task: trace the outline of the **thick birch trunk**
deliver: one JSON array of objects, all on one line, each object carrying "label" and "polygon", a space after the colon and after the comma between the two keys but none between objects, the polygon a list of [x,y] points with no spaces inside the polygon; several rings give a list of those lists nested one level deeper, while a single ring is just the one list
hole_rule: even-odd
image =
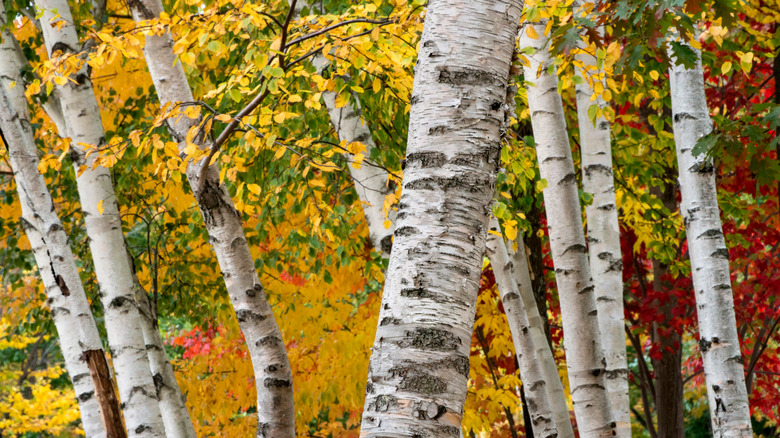
[{"label": "thick birch trunk", "polygon": [[[503,238],[489,232],[486,243],[486,251],[491,263],[500,295],[512,336],[528,408],[534,437],[560,437],[553,415],[548,394],[548,378],[543,372],[543,366],[537,355],[536,343],[540,340],[534,338],[534,331],[529,322],[529,317],[515,279],[515,267],[511,261]],[[500,225],[495,217],[490,218],[490,230],[501,233]],[[548,346],[545,340],[544,347]]]},{"label": "thick birch trunk", "polygon": [[[575,55],[575,59],[582,62],[583,66],[575,68],[576,74],[584,81],[576,86],[576,96],[583,178],[583,190],[593,195],[593,204],[586,206],[587,228],[587,238],[591,271],[593,276],[599,325],[606,363],[606,386],[617,427],[617,436],[621,438],[631,437],[628,378],[623,300],[622,259],[613,173],[609,122],[602,116],[593,123],[588,115],[588,110],[592,104],[604,108],[607,104],[599,97],[594,98],[594,90],[585,77],[605,73],[598,68],[595,56],[584,47]],[[592,7],[592,2],[582,2],[587,7]],[[594,79],[606,84],[603,75],[600,80]],[[587,75],[583,75],[581,68],[585,68]],[[575,2],[576,9],[579,2]]]},{"label": "thick birch trunk", "polygon": [[[4,28],[0,36],[0,90],[3,100],[0,104],[0,126],[13,170],[22,211],[20,222],[27,236],[47,294],[47,303],[54,321],[66,367],[74,387],[80,411],[84,431],[87,438],[106,436],[93,382],[82,352],[92,349],[102,350],[99,334],[86,297],[61,223],[56,215],[50,193],[46,187],[44,178],[38,171],[39,158],[32,135],[23,84],[20,74],[26,62],[9,30]],[[46,246],[38,217],[42,212],[48,220],[50,227],[47,238],[53,243],[59,242],[60,246],[53,245],[51,250]],[[61,255],[63,264],[59,273],[55,272],[51,254]],[[0,1],[0,26],[5,27],[7,23],[4,5]],[[64,293],[60,285],[65,285],[68,293]],[[14,89],[9,88],[12,82],[16,83]]]},{"label": "thick birch trunk", "polygon": [[[565,391],[558,370],[556,362],[545,333],[544,322],[538,309],[533,289],[525,247],[522,236],[515,239],[518,246],[517,251],[512,251],[511,245],[506,246],[513,266],[512,274],[515,277],[511,280],[515,283],[527,315],[530,333],[535,349],[536,358],[539,362],[544,379],[547,384],[548,397],[559,438],[574,437]],[[497,277],[498,288],[502,287]],[[506,310],[506,303],[503,304]]]},{"label": "thick birch trunk", "polygon": [[501,131],[510,116],[507,104],[508,76],[522,4],[519,0],[503,1],[431,0],[429,4],[417,63],[411,112],[403,190],[376,337],[370,362],[361,437],[396,436],[459,437],[468,376],[468,357],[488,221],[489,204],[493,196],[496,172],[499,165]]},{"label": "thick birch trunk", "polygon": [[[76,179],[91,249],[105,313],[105,321],[128,431],[131,436],[165,436],[165,427],[172,436],[195,436],[192,427],[179,429],[179,422],[163,421],[188,415],[186,411],[166,412],[164,418],[160,408],[172,408],[170,403],[160,404],[152,374],[143,331],[128,329],[140,327],[142,321],[135,298],[136,283],[131,270],[131,261],[126,250],[120,215],[109,170],[99,166],[93,169],[94,156],[87,158],[82,143],[99,146],[105,142],[101,116],[86,67],[76,74],[76,82],[57,87],[56,91],[61,102],[63,118],[72,141],[72,160],[77,172],[83,164],[88,168]],[[65,0],[40,0],[37,5],[43,10],[42,25],[44,40],[50,56],[56,51],[73,54],[79,50],[78,39],[68,5]],[[53,11],[57,11],[66,24],[59,29],[50,25],[54,15]],[[159,332],[147,333],[159,338]]]},{"label": "thick birch trunk", "polygon": [[[700,336],[700,347],[703,360],[714,437],[752,437],[750,414],[739,340],[737,332],[729,269],[728,250],[725,244],[717,199],[715,173],[712,162],[703,155],[693,156],[692,150],[699,139],[710,132],[712,127],[705,95],[700,52],[689,46],[697,55],[696,66],[688,70],[682,65],[673,65],[670,70],[673,128],[676,145],[682,201],[681,210],[685,222],[696,302]],[[670,58],[674,58],[670,48]]]},{"label": "thick birch trunk", "polygon": [[527,88],[528,100],[541,176],[549,183],[543,193],[547,212],[555,210],[556,214],[547,214],[549,236],[561,307],[566,355],[572,399],[580,436],[585,437],[613,436],[615,429],[606,388],[605,363],[600,339],[596,305],[585,243],[577,185],[561,98],[557,91],[557,75],[548,73],[551,60],[547,39],[544,35],[544,23],[529,23],[524,26],[533,26],[540,38],[531,40],[524,28],[520,34],[520,48],[532,47],[537,51],[527,57],[531,64],[524,67],[525,78],[530,84]]},{"label": "thick birch trunk", "polygon": [[[258,421],[257,437],[291,437],[295,435],[295,418],[292,375],[282,336],[257,274],[243,230],[241,219],[225,186],[220,183],[217,164],[210,166],[204,176],[207,180],[200,182],[200,165],[190,163],[187,170],[187,176],[202,214],[213,247],[223,274],[224,280],[250,353],[256,380]],[[161,104],[194,101],[192,93],[181,65],[172,51],[173,41],[170,33],[166,32],[163,36],[147,36],[144,54]],[[129,3],[134,18],[139,21],[157,18],[164,9],[160,0],[135,0]],[[199,121],[183,117],[168,122],[169,130],[178,143],[181,152],[186,146],[187,131]],[[201,139],[196,138],[199,147],[206,149],[210,146]]]},{"label": "thick birch trunk", "polygon": [[[84,352],[90,350],[103,350],[99,335],[64,228],[57,215],[51,195],[38,168],[39,161],[29,120],[26,116],[26,101],[22,93],[23,85],[18,83],[19,94],[9,89],[6,72],[2,71],[0,89],[0,129],[17,185],[22,211],[21,223],[28,237],[47,295],[47,303],[54,321],[66,367],[74,387],[81,415],[83,427],[86,437],[106,437],[105,431],[88,366],[83,357]],[[1,53],[0,65],[8,67],[6,53]],[[13,99],[9,94],[18,94]]]}]

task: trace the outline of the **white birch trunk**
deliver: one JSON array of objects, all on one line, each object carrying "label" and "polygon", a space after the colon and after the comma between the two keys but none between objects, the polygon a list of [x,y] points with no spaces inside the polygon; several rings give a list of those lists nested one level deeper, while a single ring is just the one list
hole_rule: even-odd
[{"label": "white birch trunk", "polygon": [[551,63],[548,41],[544,34],[545,23],[528,23],[524,26],[533,26],[539,38],[531,39],[524,28],[520,34],[520,48],[533,47],[536,53],[527,56],[531,64],[524,67],[530,113],[541,176],[548,184],[543,193],[547,214],[549,236],[560,302],[569,381],[580,437],[608,437],[616,433],[606,387],[606,370],[597,317],[597,311],[584,237],[577,185],[561,98],[557,90],[557,73],[547,73]]},{"label": "white birch trunk", "polygon": [[[583,67],[575,67],[576,75],[584,81],[576,86],[576,96],[583,178],[583,190],[593,195],[593,204],[586,206],[587,228],[587,238],[591,271],[593,276],[599,325],[606,363],[606,384],[619,438],[631,437],[628,378],[623,300],[622,257],[619,226],[615,195],[609,122],[602,116],[593,123],[588,115],[588,110],[593,104],[605,109],[607,105],[600,96],[594,99],[594,89],[585,77],[604,73],[597,65],[595,56],[584,48],[575,55],[575,59],[583,63]],[[602,77],[600,81],[604,86],[607,81]],[[582,6],[575,2],[574,9]],[[592,2],[583,2],[587,7]],[[581,68],[588,74],[583,76]]]},{"label": "white birch trunk", "polygon": [[496,171],[500,163],[500,137],[510,114],[507,104],[508,77],[522,4],[519,0],[494,1],[431,0],[428,7],[414,82],[403,191],[397,213],[397,223],[382,302],[377,333],[370,362],[361,437],[398,436],[459,437],[468,377],[468,357],[488,221],[489,205],[494,193]]},{"label": "white birch trunk", "polygon": [[[257,393],[258,437],[293,437],[295,433],[295,416],[292,375],[282,336],[254,266],[254,262],[245,237],[240,215],[237,211],[226,187],[220,183],[217,164],[210,166],[204,176],[206,180],[200,183],[200,165],[189,164],[187,171],[187,176],[199,206],[225,281],[226,286],[247,344],[254,369]],[[169,31],[163,35],[147,37],[144,54],[161,104],[194,101],[192,93],[181,65],[172,51],[173,41]],[[134,0],[129,3],[134,18],[139,21],[157,18],[164,9],[160,0]],[[199,121],[182,117],[168,122],[169,130],[178,143],[181,152],[186,146],[186,137],[190,127]],[[197,137],[198,146],[205,149],[211,146]]]},{"label": "white birch trunk", "polygon": [[[514,281],[527,314],[529,331],[534,345],[536,358],[539,362],[548,391],[548,397],[559,438],[569,438],[574,437],[574,433],[567,404],[566,394],[560,377],[555,359],[546,337],[542,318],[539,312],[536,300],[534,296],[526,252],[522,236],[515,241],[518,246],[517,251],[512,251],[511,244],[507,245],[507,249],[514,268],[512,272]],[[497,278],[498,287],[501,288],[501,284]]]},{"label": "white birch trunk", "polygon": [[[29,240],[47,294],[47,304],[56,328],[63,357],[76,394],[85,435],[89,438],[101,438],[106,436],[89,368],[82,355],[87,350],[103,350],[98,330],[82,285],[65,230],[57,215],[54,204],[43,177],[38,170],[39,158],[27,112],[27,102],[23,94],[24,87],[18,74],[22,65],[8,49],[13,40],[10,34],[4,30],[0,47],[0,128],[16,183],[22,211],[21,224]],[[0,3],[0,21],[5,22],[4,9]],[[17,82],[15,89],[10,89],[9,82]]]},{"label": "white birch trunk", "polygon": [[[72,160],[77,173],[82,164],[88,168],[77,177],[77,185],[105,315],[105,323],[127,430],[130,436],[165,437],[163,421],[142,333],[139,329],[141,321],[134,294],[135,288],[125,245],[120,215],[109,171],[104,167],[91,168],[95,156],[85,157],[85,148],[77,143],[102,146],[105,140],[101,117],[87,70],[86,66],[74,76],[75,81],[56,88],[68,134],[72,140]],[[41,24],[44,41],[50,56],[58,50],[65,54],[78,52],[80,48],[67,0],[39,0],[35,3],[43,12]],[[51,24],[55,10],[66,24],[58,29]],[[98,210],[101,203],[103,211]]]},{"label": "white birch trunk", "polygon": [[[530,325],[527,311],[519,291],[514,272],[516,268],[510,258],[503,238],[489,232],[486,243],[486,251],[492,267],[515,347],[517,359],[531,421],[532,430],[535,437],[561,437],[554,419],[549,399],[548,380],[543,372],[543,366],[538,356],[533,331]],[[490,231],[501,233],[500,225],[495,217],[490,218]],[[544,345],[548,346],[545,340]]]},{"label": "white birch trunk", "polygon": [[[134,280],[136,301],[138,305],[140,317],[140,322],[151,370],[159,401],[167,438],[196,438],[196,433],[186,406],[186,398],[178,385],[173,368],[166,353],[161,335],[159,331],[157,316],[153,311],[147,291],[142,288],[135,273],[134,266],[130,265]],[[128,254],[128,260],[133,260]]]},{"label": "white birch trunk", "polygon": [[[699,50],[687,46],[697,54],[695,68],[687,69],[682,65],[671,65],[670,72],[673,128],[677,152],[680,188],[682,197],[681,210],[685,222],[696,299],[700,338],[700,343],[714,437],[752,437],[748,398],[744,378],[744,370],[737,331],[729,268],[728,250],[725,244],[717,199],[715,172],[712,162],[703,155],[693,156],[692,151],[698,140],[711,131],[712,126],[704,90],[704,83]],[[674,60],[671,48],[668,55]]]}]

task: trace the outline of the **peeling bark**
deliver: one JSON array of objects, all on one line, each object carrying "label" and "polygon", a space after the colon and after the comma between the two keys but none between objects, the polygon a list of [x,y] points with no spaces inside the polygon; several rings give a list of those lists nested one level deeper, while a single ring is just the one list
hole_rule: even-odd
[{"label": "peeling bark", "polygon": [[549,183],[543,192],[547,212],[555,208],[558,214],[547,214],[548,228],[561,308],[567,364],[573,404],[580,437],[612,437],[616,432],[606,387],[606,366],[600,339],[594,288],[587,257],[577,185],[561,98],[557,91],[557,75],[549,72],[551,58],[547,39],[544,35],[545,23],[528,23],[524,26],[533,26],[540,38],[531,40],[524,28],[520,35],[520,48],[533,47],[536,53],[527,56],[531,65],[524,66],[525,78],[531,84],[527,87],[528,99],[541,176]]},{"label": "peeling bark", "polygon": [[[398,209],[396,229],[379,318],[379,324],[370,362],[361,437],[398,436],[459,437],[468,376],[468,357],[488,221],[489,204],[493,196],[496,172],[500,163],[500,135],[510,114],[505,102],[508,90],[508,77],[522,5],[520,1],[495,1],[433,0],[429,2],[415,75],[403,191]],[[459,29],[458,39],[453,38],[452,29]],[[437,126],[447,126],[448,130],[436,130]]]},{"label": "peeling bark", "polygon": [[[608,107],[600,96],[594,97],[594,89],[585,76],[602,75],[600,79],[592,79],[606,85],[603,70],[598,68],[595,55],[587,51],[588,47],[583,45],[574,57],[584,65],[580,68],[575,68],[576,75],[584,80],[576,86],[576,98],[580,143],[583,190],[593,195],[593,204],[586,206],[587,226],[587,238],[591,271],[593,276],[599,325],[606,363],[606,383],[612,410],[617,426],[617,437],[630,438],[631,434],[627,358],[623,302],[622,257],[620,242],[620,233],[615,195],[609,122],[602,116],[593,122],[588,115],[589,106],[596,104],[601,108]],[[575,1],[573,8],[594,8],[593,1]],[[588,72],[584,76],[581,68]]]},{"label": "peeling bark", "polygon": [[99,401],[103,422],[106,426],[106,436],[109,438],[126,438],[127,434],[124,428],[120,406],[115,391],[107,361],[103,350],[89,350],[84,352],[84,357],[88,365],[91,376],[96,388],[96,396]]},{"label": "peeling bark", "polygon": [[[715,172],[712,162],[705,155],[693,156],[692,150],[699,139],[710,132],[712,127],[705,95],[700,51],[689,46],[696,54],[696,65],[688,70],[682,65],[671,65],[670,71],[673,129],[676,144],[680,186],[682,198],[681,209],[686,229],[698,317],[700,338],[699,344],[702,356],[714,437],[752,437],[748,398],[744,378],[744,369],[737,330],[729,269],[728,250],[725,244],[717,199]],[[669,56],[674,62],[675,58],[670,47]]]},{"label": "peeling bark", "polygon": [[[202,215],[242,332],[246,340],[254,370],[257,391],[258,437],[295,437],[295,417],[292,375],[282,336],[258,276],[244,233],[241,219],[225,186],[219,182],[218,165],[209,166],[203,176],[206,181],[200,181],[200,165],[190,163],[187,169],[187,176]],[[195,101],[183,70],[172,50],[173,42],[170,32],[157,36],[147,36],[144,53],[161,105]],[[139,21],[157,18],[164,9],[160,0],[132,0],[129,4],[134,20]],[[182,117],[168,122],[169,132],[179,144],[179,150],[184,152],[188,130],[200,121]],[[201,138],[194,138],[194,142],[203,149],[211,147]]]}]

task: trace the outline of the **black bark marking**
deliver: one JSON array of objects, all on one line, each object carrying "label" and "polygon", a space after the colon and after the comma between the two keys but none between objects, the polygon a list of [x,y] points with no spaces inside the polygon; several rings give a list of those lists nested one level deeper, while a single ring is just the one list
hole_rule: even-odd
[{"label": "black bark marking", "polygon": [[85,402],[91,399],[94,395],[94,391],[88,391],[78,395],[78,400],[82,402]]},{"label": "black bark marking", "polygon": [[697,117],[696,117],[691,114],[683,112],[681,112],[674,115],[674,122],[679,122],[683,120],[697,120]]},{"label": "black bark marking", "polygon": [[249,289],[245,291],[246,295],[253,298],[259,293],[263,293],[263,287],[259,284],[255,284],[252,289]]},{"label": "black bark marking", "polygon": [[444,330],[433,328],[420,328],[406,332],[407,339],[401,340],[401,346],[427,350],[440,351],[449,351],[456,350],[462,343],[460,339],[454,334]]},{"label": "black bark marking", "polygon": [[288,388],[292,386],[292,382],[288,380],[284,379],[272,378],[265,378],[262,385],[266,388]]},{"label": "black bark marking", "polygon": [[395,325],[401,324],[401,320],[397,318],[389,317],[384,317],[380,323],[380,326]]},{"label": "black bark marking", "polygon": [[[419,165],[420,168],[424,168],[441,167],[446,163],[447,159],[446,155],[440,152],[421,152],[417,153],[411,153],[406,156],[406,166],[410,166]],[[436,128],[431,128],[431,130],[438,129]]]},{"label": "black bark marking", "polygon": [[701,338],[699,342],[700,349],[702,353],[706,353],[710,348],[712,344],[713,343],[709,341],[705,338]]},{"label": "black bark marking", "polygon": [[596,173],[601,173],[607,176],[612,176],[612,169],[609,167],[602,164],[593,164],[585,167],[585,174],[589,177]]},{"label": "black bark marking", "polygon": [[393,243],[393,239],[391,235],[388,235],[381,239],[380,243],[381,249],[382,252],[386,254],[390,254],[392,250]]},{"label": "black bark marking", "polygon": [[722,230],[718,229],[710,229],[706,231],[697,236],[696,239],[711,239],[718,238],[722,237]]},{"label": "black bark marking", "polygon": [[391,395],[384,394],[376,397],[369,404],[367,408],[368,411],[387,412],[389,409],[397,407],[398,403],[397,398]]},{"label": "black bark marking", "polygon": [[455,86],[472,85],[490,85],[503,87],[506,83],[506,79],[486,71],[472,68],[452,68],[448,66],[442,66],[440,70],[438,81]]},{"label": "black bark marking", "polygon": [[108,308],[115,309],[121,309],[131,305],[134,303],[134,300],[126,296],[118,296],[111,300]]},{"label": "black bark marking", "polygon": [[142,0],[128,0],[128,5],[132,10],[136,11],[139,16],[144,20],[150,20],[155,18],[155,14],[144,4]]},{"label": "black bark marking", "polygon": [[727,249],[725,248],[719,248],[710,254],[710,257],[715,258],[719,258],[727,260],[729,259],[729,253]]},{"label": "black bark marking", "polygon": [[254,343],[258,347],[262,347],[266,348],[277,347],[282,345],[282,340],[275,336],[274,335],[263,337]]},{"label": "black bark marking", "polygon": [[262,315],[247,309],[240,309],[236,311],[237,318],[240,324],[248,321],[255,322],[260,322],[264,321],[267,317],[266,315]]},{"label": "black bark marking", "polygon": [[158,393],[158,397],[161,390],[165,385],[164,386],[164,381],[162,375],[159,373],[157,373],[153,375],[153,381],[156,391]]},{"label": "black bark marking", "polygon": [[563,251],[561,255],[565,255],[567,252],[571,251],[572,253],[579,254],[583,254],[587,253],[587,248],[585,245],[579,244],[575,244],[568,247]]},{"label": "black bark marking", "polygon": [[568,174],[564,177],[557,183],[559,186],[572,184],[576,183],[576,176],[574,172]]},{"label": "black bark marking", "polygon": [[65,43],[61,41],[58,41],[52,46],[51,51],[52,55],[56,53],[58,51],[62,53],[63,54],[73,53],[76,51],[75,50]]}]

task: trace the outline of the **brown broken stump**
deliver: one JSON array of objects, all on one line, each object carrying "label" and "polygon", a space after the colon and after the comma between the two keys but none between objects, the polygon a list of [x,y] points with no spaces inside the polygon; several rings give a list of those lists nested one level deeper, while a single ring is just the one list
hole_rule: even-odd
[{"label": "brown broken stump", "polygon": [[114,388],[106,359],[103,350],[88,350],[84,352],[83,356],[88,365],[96,390],[96,394],[102,417],[105,426],[107,438],[127,438],[127,434],[122,419],[121,409]]}]

